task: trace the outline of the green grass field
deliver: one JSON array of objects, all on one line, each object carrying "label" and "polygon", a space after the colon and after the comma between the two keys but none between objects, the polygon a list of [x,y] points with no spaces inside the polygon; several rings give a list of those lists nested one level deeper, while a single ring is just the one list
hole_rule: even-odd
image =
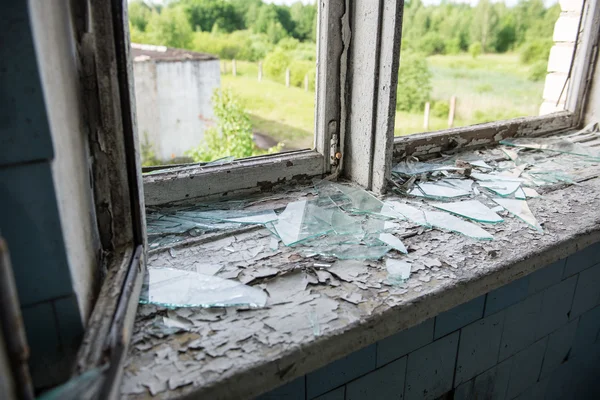
[{"label": "green grass field", "polygon": [[[543,82],[533,82],[527,79],[529,67],[520,63],[517,54],[486,54],[474,59],[469,54],[428,56],[428,62],[432,75],[432,101],[448,101],[451,96],[457,96],[457,107],[454,126],[464,126],[479,123],[530,115],[537,115],[542,100]],[[268,80],[264,76],[262,83],[257,80],[258,69],[257,64],[237,61],[237,77],[231,76],[231,62],[222,61],[227,65],[227,71],[221,75],[223,88],[229,87],[240,96],[250,114],[254,130],[259,133],[270,136],[276,140],[285,143],[286,149],[299,149],[312,147],[314,126],[314,92],[306,92],[302,89],[293,87],[287,88],[283,84]],[[423,113],[396,112],[395,135],[404,135],[423,131]],[[430,116],[429,131],[447,128],[447,116],[441,117]]]}]

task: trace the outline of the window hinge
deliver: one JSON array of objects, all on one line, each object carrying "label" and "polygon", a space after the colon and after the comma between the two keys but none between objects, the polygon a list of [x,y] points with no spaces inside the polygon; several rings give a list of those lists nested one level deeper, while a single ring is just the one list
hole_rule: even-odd
[{"label": "window hinge", "polygon": [[333,120],[328,123],[330,139],[330,164],[333,166],[337,166],[342,156],[340,149],[340,138],[337,121]]}]

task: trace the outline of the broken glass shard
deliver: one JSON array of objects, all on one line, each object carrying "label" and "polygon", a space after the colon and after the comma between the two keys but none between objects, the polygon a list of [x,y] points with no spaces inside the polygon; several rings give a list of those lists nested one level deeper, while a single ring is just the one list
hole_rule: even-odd
[{"label": "broken glass shard", "polygon": [[480,202],[476,200],[467,200],[467,201],[448,203],[441,203],[431,204],[432,206],[467,218],[486,223],[498,223],[504,220],[499,216],[496,213]]},{"label": "broken glass shard", "polygon": [[203,220],[207,220],[231,222],[246,224],[264,224],[278,219],[277,215],[271,210],[251,211],[245,210],[214,210],[208,211],[197,212],[187,211],[180,214],[183,217],[194,220],[200,219]]},{"label": "broken glass shard", "polygon": [[396,211],[400,213],[409,220],[416,224],[428,227],[430,226],[426,220],[424,212],[415,207],[411,206],[407,204],[396,201],[388,201],[387,205],[388,203]]},{"label": "broken glass shard", "polygon": [[440,185],[444,185],[459,188],[465,191],[466,191],[470,192],[472,189],[473,181],[469,179],[465,179],[447,178],[436,182]]},{"label": "broken glass shard", "polygon": [[404,175],[416,175],[424,173],[437,171],[448,170],[460,170],[460,168],[445,164],[429,162],[425,162],[413,161],[404,160],[396,165],[392,168],[392,172]]},{"label": "broken glass shard", "polygon": [[501,196],[505,197],[510,195],[514,193],[520,186],[520,182],[504,181],[480,181],[479,185],[496,193]]},{"label": "broken glass shard", "polygon": [[496,174],[481,173],[477,173],[473,172],[470,176],[474,179],[478,180],[479,181],[503,181],[522,182],[523,180],[522,178],[511,176]]},{"label": "broken glass shard", "polygon": [[148,268],[139,303],[146,304],[154,304],[169,307],[214,307],[245,306],[255,308],[265,307],[267,296],[264,291],[235,281],[190,271],[168,268]]},{"label": "broken glass shard", "polygon": [[522,189],[527,198],[533,198],[540,197],[540,195],[535,189],[526,187]]},{"label": "broken glass shard", "polygon": [[362,233],[361,225],[359,220],[343,212],[338,207],[329,208],[311,207],[311,210],[314,217],[331,226],[331,227],[335,233],[340,235],[349,234]]},{"label": "broken glass shard", "polygon": [[387,258],[386,261],[386,269],[388,273],[388,279],[390,283],[397,284],[401,284],[405,282],[410,277],[411,269],[411,265],[404,261],[395,259]]},{"label": "broken glass shard", "polygon": [[478,167],[484,169],[493,169],[493,167],[487,164],[485,161],[481,160],[475,160],[477,161],[472,161],[469,163],[473,166]]},{"label": "broken glass shard", "polygon": [[589,157],[600,161],[600,149],[584,145],[565,138],[515,138],[513,139],[506,139],[499,142],[502,144],[519,147],[557,152]]},{"label": "broken glass shard", "polygon": [[320,196],[327,196],[338,206],[347,211],[357,213],[368,213],[379,214],[383,208],[383,202],[378,199],[366,191],[362,189],[350,186],[338,184],[326,180],[322,180],[315,183],[314,185]]},{"label": "broken glass shard", "polygon": [[525,200],[526,198],[525,192],[524,192],[523,188],[518,188],[514,193],[514,195],[516,199],[520,199]]},{"label": "broken glass shard", "polygon": [[449,185],[440,185],[432,183],[420,183],[408,193],[411,195],[420,197],[437,198],[435,199],[444,198],[453,198],[467,196],[471,194],[471,191],[464,190],[460,188]]},{"label": "broken glass shard", "polygon": [[279,242],[278,238],[274,237],[272,237],[270,241],[270,249],[273,250],[277,250],[279,246]]},{"label": "broken glass shard", "polygon": [[37,400],[68,400],[95,399],[100,398],[100,392],[107,376],[105,372],[109,369],[109,364],[102,365],[88,370],[79,375],[72,378],[63,384],[41,395]]},{"label": "broken glass shard", "polygon": [[310,203],[306,200],[293,202],[288,204],[286,208],[279,216],[278,220],[271,225],[286,247],[310,238],[322,235],[332,230],[332,226],[315,216],[320,212],[320,208]]},{"label": "broken glass shard", "polygon": [[527,203],[525,200],[511,199],[501,199],[497,198],[492,200],[501,206],[509,212],[528,224],[540,232],[544,232],[542,228],[529,208]]},{"label": "broken glass shard", "polygon": [[476,225],[444,212],[439,212],[425,211],[427,221],[434,227],[447,230],[465,235],[475,239],[486,240],[492,240],[493,236],[483,229]]},{"label": "broken glass shard", "polygon": [[378,238],[380,241],[401,252],[405,254],[408,254],[406,247],[404,245],[401,240],[392,234],[390,233],[381,233]]}]

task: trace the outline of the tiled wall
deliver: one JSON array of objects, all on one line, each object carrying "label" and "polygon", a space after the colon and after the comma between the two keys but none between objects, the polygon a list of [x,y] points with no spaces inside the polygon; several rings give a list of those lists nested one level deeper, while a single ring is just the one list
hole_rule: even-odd
[{"label": "tiled wall", "polygon": [[0,53],[0,232],[7,242],[10,253],[30,349],[33,380],[37,387],[47,386],[66,378],[68,362],[78,345],[83,331],[82,323],[72,285],[59,216],[51,165],[54,154],[33,41],[28,11],[28,1],[14,1],[0,13],[0,36],[2,40]]},{"label": "tiled wall", "polygon": [[433,399],[441,397],[448,399],[600,399],[600,247],[599,243],[476,299],[456,307],[416,326],[375,343],[264,395],[258,399],[302,400],[307,399],[331,400],[380,399]]}]

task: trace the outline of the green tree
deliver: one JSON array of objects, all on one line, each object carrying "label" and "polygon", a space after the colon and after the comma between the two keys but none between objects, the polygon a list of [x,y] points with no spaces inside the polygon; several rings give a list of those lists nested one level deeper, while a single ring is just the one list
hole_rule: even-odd
[{"label": "green tree", "polygon": [[174,6],[165,8],[160,14],[154,10],[146,28],[149,41],[156,44],[180,48],[191,48],[193,37],[193,32],[185,13],[181,7]]},{"label": "green tree", "polygon": [[480,42],[476,41],[477,42],[473,42],[469,47],[469,51],[470,55],[474,58],[477,58],[482,52],[482,46]]},{"label": "green tree", "polygon": [[[233,156],[237,159],[265,153],[254,145],[252,127],[249,116],[242,105],[233,93],[229,90],[222,90],[216,89],[212,97],[213,108],[216,119],[216,126],[206,130],[204,136],[204,144],[187,152],[186,155],[192,158],[197,162],[209,161],[228,156]],[[268,152],[275,152],[281,150],[282,144],[268,150]]]},{"label": "green tree", "polygon": [[282,81],[284,78],[284,74],[286,69],[290,64],[291,60],[288,54],[284,51],[280,49],[276,49],[276,50],[268,54],[265,59],[263,65],[265,73],[268,77],[274,80],[278,81]]},{"label": "green tree", "polygon": [[474,10],[474,14],[471,25],[471,42],[479,41],[481,43],[482,51],[488,51],[492,49],[491,45],[498,26],[498,15],[496,10],[490,2],[489,0],[480,0]]},{"label": "green tree", "polygon": [[203,31],[211,31],[216,23],[221,31],[228,32],[245,28],[244,16],[237,13],[236,9],[232,3],[221,0],[180,0],[180,3],[187,16],[189,22],[193,29],[199,29]]},{"label": "green tree", "polygon": [[430,98],[432,89],[431,82],[431,75],[425,58],[421,54],[410,52],[401,52],[398,82],[398,86],[396,108],[401,111],[416,112],[421,112],[425,104]]},{"label": "green tree", "polygon": [[316,38],[313,33],[313,29],[316,24],[317,12],[316,4],[305,5],[298,1],[290,6],[290,14],[295,26],[293,36],[302,41],[310,40],[311,41],[316,41]]},{"label": "green tree", "polygon": [[145,31],[147,25],[152,13],[150,7],[142,1],[137,0],[129,3],[128,9],[129,19],[133,27],[134,27],[140,31]]}]

